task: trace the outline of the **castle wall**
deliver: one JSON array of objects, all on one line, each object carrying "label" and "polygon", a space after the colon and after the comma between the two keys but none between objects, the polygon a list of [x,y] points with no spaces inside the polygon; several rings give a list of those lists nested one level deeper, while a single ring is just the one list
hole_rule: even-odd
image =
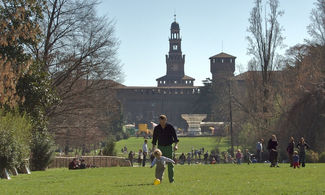
[{"label": "castle wall", "polygon": [[175,88],[153,87],[126,87],[117,89],[118,98],[121,103],[122,107],[123,116],[126,123],[133,123],[137,124],[142,123],[148,123],[153,122],[158,123],[158,116],[162,114],[167,115],[168,121],[175,126],[179,128],[186,129],[187,125],[186,121],[181,118],[181,114],[190,114],[194,112],[194,106],[198,100],[200,91],[199,87],[183,87]]}]

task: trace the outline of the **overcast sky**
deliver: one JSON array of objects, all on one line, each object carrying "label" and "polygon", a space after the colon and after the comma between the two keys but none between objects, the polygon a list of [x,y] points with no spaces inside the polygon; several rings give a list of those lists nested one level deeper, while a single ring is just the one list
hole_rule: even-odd
[{"label": "overcast sky", "polygon": [[[124,84],[128,86],[156,86],[156,78],[165,75],[166,71],[165,55],[168,53],[168,40],[170,32],[170,26],[173,21],[174,11],[177,16],[177,21],[180,25],[182,41],[182,50],[185,55],[185,74],[195,78],[195,85],[202,85],[202,80],[211,76],[209,68],[209,57],[221,52],[223,47],[223,51],[232,55],[237,56],[236,63],[236,73],[243,72],[246,70],[248,61],[252,57],[247,54],[247,47],[248,43],[246,39],[247,35],[248,20],[250,11],[253,6],[253,0],[166,0],[162,1],[154,0],[103,0],[98,9],[100,15],[106,15],[111,19],[115,19],[116,36],[121,42],[119,50],[119,58],[123,66],[124,78]],[[310,13],[314,5],[315,0],[280,0],[280,6],[285,12],[280,21],[281,25],[286,29],[283,33],[285,40],[284,42],[287,47],[292,46],[298,43],[303,43],[304,39],[308,38],[307,27],[310,22]]]}]

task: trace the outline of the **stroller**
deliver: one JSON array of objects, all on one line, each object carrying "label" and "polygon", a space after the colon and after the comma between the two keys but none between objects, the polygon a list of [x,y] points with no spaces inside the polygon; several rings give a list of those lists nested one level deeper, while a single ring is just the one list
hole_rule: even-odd
[{"label": "stroller", "polygon": [[250,157],[252,163],[257,163],[257,159],[255,154],[251,154]]}]

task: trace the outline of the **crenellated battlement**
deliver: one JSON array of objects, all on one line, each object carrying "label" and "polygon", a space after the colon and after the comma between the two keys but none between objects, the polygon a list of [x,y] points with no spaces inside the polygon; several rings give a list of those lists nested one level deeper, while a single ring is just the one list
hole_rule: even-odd
[{"label": "crenellated battlement", "polygon": [[156,96],[163,95],[196,95],[200,94],[200,88],[202,87],[118,87],[117,90],[119,94],[124,94],[143,95],[158,95]]}]

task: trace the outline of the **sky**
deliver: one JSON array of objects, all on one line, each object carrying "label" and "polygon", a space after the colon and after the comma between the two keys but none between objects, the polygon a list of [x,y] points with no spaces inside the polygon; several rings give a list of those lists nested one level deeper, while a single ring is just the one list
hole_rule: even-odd
[{"label": "sky", "polygon": [[[97,7],[99,16],[105,15],[110,19],[114,20],[116,30],[115,35],[120,40],[120,46],[118,52],[118,57],[122,65],[122,71],[124,75],[123,84],[129,86],[157,86],[156,79],[166,74],[166,68],[165,55],[168,53],[169,45],[170,26],[174,19],[174,13],[176,13],[176,20],[179,24],[181,29],[182,45],[182,51],[185,56],[185,74],[196,79],[195,86],[202,86],[202,80],[211,76],[208,58],[223,51],[224,52],[236,56],[236,70],[235,75],[247,71],[247,62],[252,58],[247,53],[248,43],[246,37],[250,34],[247,32],[249,14],[255,0],[162,0],[102,0],[102,3]],[[289,47],[299,43],[303,43],[304,39],[308,38],[307,27],[310,22],[310,13],[314,6],[315,0],[280,0],[280,8],[285,12],[279,21],[285,30],[283,32],[285,48],[280,51],[281,54]]]}]

